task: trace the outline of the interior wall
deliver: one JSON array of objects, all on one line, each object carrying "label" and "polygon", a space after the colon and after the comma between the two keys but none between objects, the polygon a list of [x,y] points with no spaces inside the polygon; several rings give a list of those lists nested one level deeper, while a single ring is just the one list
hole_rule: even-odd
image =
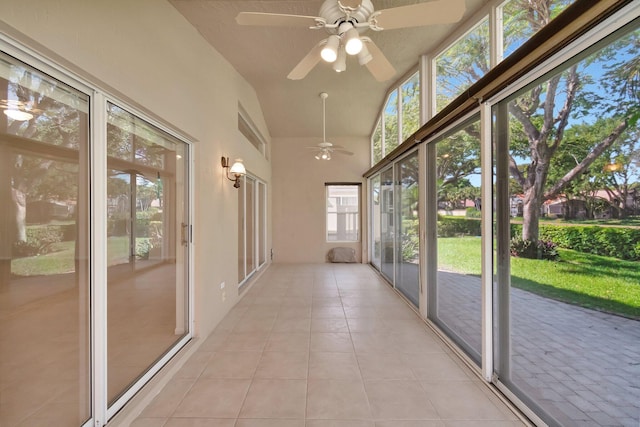
[{"label": "interior wall", "polygon": [[[153,0],[122,0],[100,1],[70,0],[33,0],[26,2],[1,2],[0,7],[0,31],[94,84],[171,125],[194,140],[194,241],[196,334],[207,335],[238,300],[237,292],[229,292],[237,283],[237,191],[226,178],[220,164],[221,156],[244,159],[248,170],[269,184],[268,191],[271,195],[271,165],[237,130],[238,101],[243,105],[262,134],[269,139],[269,134],[254,90],[199,34],[168,2]],[[225,299],[219,286],[223,280],[227,284]],[[268,243],[271,248],[271,228],[268,224]]]},{"label": "interior wall", "polygon": [[[272,146],[273,160],[273,240],[274,262],[291,263],[324,263],[330,248],[339,246],[355,248],[358,260],[368,262],[365,227],[367,219],[366,211],[367,201],[366,180],[361,176],[370,166],[370,142],[368,138],[330,137],[331,142],[344,147],[355,154],[351,155],[334,154],[330,161],[316,160],[314,151],[306,148],[320,143],[322,138],[274,138]],[[326,202],[325,185],[328,182],[362,183],[360,206],[361,212],[360,243],[326,242]]]}]

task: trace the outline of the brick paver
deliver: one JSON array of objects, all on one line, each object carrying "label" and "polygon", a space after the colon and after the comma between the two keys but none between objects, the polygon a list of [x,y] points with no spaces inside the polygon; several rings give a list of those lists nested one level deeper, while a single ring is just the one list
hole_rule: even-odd
[{"label": "brick paver", "polygon": [[[511,381],[532,398],[563,425],[640,427],[640,321],[587,309],[547,299],[519,289],[511,288]],[[448,327],[475,350],[480,352],[481,323],[480,306],[480,278],[455,273],[440,271],[438,293],[439,314]]]}]

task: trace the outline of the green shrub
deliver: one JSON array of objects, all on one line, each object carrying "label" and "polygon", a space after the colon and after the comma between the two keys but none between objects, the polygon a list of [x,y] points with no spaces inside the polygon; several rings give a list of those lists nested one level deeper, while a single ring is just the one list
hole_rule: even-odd
[{"label": "green shrub", "polygon": [[18,258],[23,257],[29,257],[39,255],[43,255],[51,252],[55,243],[60,243],[63,239],[63,230],[61,226],[57,225],[48,226],[28,227],[26,231],[27,242],[21,241],[13,243],[13,256]]},{"label": "green shrub", "polygon": [[535,244],[530,240],[524,240],[519,237],[511,239],[510,246],[510,250],[511,256],[532,259],[540,259],[554,261],[560,257],[556,246],[552,241],[546,240],[538,240]]},{"label": "green shrub", "polygon": [[454,217],[440,216],[438,223],[438,236],[443,237],[468,236],[481,236],[481,222],[476,219],[471,219],[460,217]]},{"label": "green shrub", "polygon": [[[559,247],[597,255],[613,257],[626,260],[640,260],[640,229],[623,227],[579,226],[540,225],[539,237],[540,241],[551,241]],[[517,237],[522,235],[522,224],[511,224],[511,236]]]},{"label": "green shrub", "polygon": [[481,211],[473,207],[469,207],[466,209],[465,216],[467,218],[481,218]]}]

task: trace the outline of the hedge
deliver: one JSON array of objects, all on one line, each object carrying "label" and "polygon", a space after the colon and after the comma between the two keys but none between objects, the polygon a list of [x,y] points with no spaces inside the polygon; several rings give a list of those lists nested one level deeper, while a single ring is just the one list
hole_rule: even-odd
[{"label": "hedge", "polygon": [[[640,260],[640,229],[623,227],[577,226],[540,225],[539,239],[552,241],[559,247],[597,255],[608,256],[626,260]],[[522,224],[511,224],[511,236],[520,236],[522,232]]]},{"label": "hedge", "polygon": [[439,216],[438,225],[438,236],[443,237],[466,236],[481,236],[481,221],[477,219],[470,219],[462,217],[451,217]]}]

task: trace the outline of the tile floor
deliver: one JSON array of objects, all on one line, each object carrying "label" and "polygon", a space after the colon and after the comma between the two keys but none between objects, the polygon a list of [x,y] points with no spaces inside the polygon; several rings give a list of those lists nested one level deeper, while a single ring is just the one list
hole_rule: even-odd
[{"label": "tile floor", "polygon": [[378,276],[369,266],[336,264],[286,265],[273,264],[247,293],[164,389],[133,423],[134,427],[469,427],[512,427],[524,425],[437,337]]}]

